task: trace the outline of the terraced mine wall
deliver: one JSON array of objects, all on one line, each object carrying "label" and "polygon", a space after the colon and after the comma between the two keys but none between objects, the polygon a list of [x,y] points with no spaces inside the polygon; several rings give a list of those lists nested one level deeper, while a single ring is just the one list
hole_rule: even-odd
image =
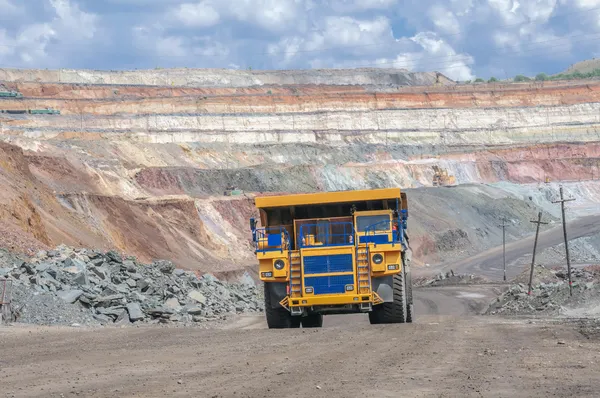
[{"label": "terraced mine wall", "polygon": [[[254,261],[246,221],[253,214],[252,196],[280,192],[302,192],[399,186],[411,190],[411,229],[418,263],[461,257],[498,243],[497,222],[505,217],[520,220],[523,226],[512,238],[531,232],[527,221],[541,206],[555,216],[552,203],[561,181],[578,200],[577,215],[589,214],[599,207],[600,149],[600,83],[591,81],[511,84],[455,85],[444,79],[445,86],[433,86],[435,75],[382,70],[287,72],[215,71],[153,71],[125,72],[0,70],[0,85],[23,94],[23,98],[0,99],[0,109],[58,109],[61,115],[24,115],[0,114],[0,138],[7,143],[0,157],[6,190],[0,197],[0,207],[6,216],[0,226],[11,233],[11,246],[29,248],[62,243],[128,251],[148,262],[157,257],[168,258],[182,266],[206,270],[234,269]],[[462,186],[457,188],[431,188],[435,165],[447,171]],[[245,197],[226,197],[222,194],[231,184],[245,191]],[[166,76],[179,78],[167,84]]]}]

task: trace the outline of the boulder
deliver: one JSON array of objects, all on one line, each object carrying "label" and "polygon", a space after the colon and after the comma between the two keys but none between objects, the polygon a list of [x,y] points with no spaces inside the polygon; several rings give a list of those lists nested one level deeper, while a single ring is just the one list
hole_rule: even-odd
[{"label": "boulder", "polygon": [[141,320],[143,320],[145,316],[144,315],[141,309],[139,304],[135,303],[128,303],[126,307],[127,311],[129,315],[129,319],[131,322],[135,322]]},{"label": "boulder", "polygon": [[188,297],[193,300],[197,302],[202,304],[206,304],[207,299],[206,298],[202,293],[196,290],[193,290],[188,293]]},{"label": "boulder", "polygon": [[118,315],[114,323],[119,324],[128,324],[130,323],[130,319],[128,313],[129,312],[125,309],[123,309]]},{"label": "boulder", "polygon": [[123,261],[122,256],[118,253],[115,251],[110,251],[106,253],[106,257],[111,261],[121,264]]},{"label": "boulder", "polygon": [[75,272],[84,271],[86,268],[86,263],[81,260],[77,258],[67,258],[63,263],[68,272],[77,273]]},{"label": "boulder", "polygon": [[151,308],[146,311],[149,314],[156,317],[166,316],[170,316],[176,312],[172,310],[167,308],[161,307],[154,307],[156,308]]},{"label": "boulder", "polygon": [[131,273],[135,273],[137,269],[136,265],[133,261],[129,260],[127,260],[123,262],[123,265],[127,271]]},{"label": "boulder", "polygon": [[181,306],[177,298],[170,298],[164,303],[164,307],[167,308],[174,310],[176,312],[182,311],[181,310]]},{"label": "boulder", "polygon": [[123,311],[124,311],[124,307],[122,306],[114,306],[116,307],[102,308],[98,308],[96,311],[100,314],[111,316],[116,319],[117,317],[121,316]]},{"label": "boulder", "polygon": [[20,267],[20,268],[24,269],[27,273],[31,275],[35,274],[35,270],[32,264],[24,262],[23,262]]},{"label": "boulder", "polygon": [[112,319],[109,317],[105,315],[101,314],[95,314],[94,313],[93,318],[97,320],[102,324],[107,324],[112,322]]},{"label": "boulder", "polygon": [[196,306],[187,309],[187,313],[191,315],[199,315],[203,314],[204,310],[202,307]]},{"label": "boulder", "polygon": [[139,290],[143,292],[146,291],[152,282],[151,280],[147,279],[141,279],[137,281],[137,286]]},{"label": "boulder", "polygon": [[123,299],[123,295],[115,294],[117,295],[104,296],[96,298],[95,305],[95,306],[102,307],[107,307],[111,304],[115,302],[117,302]]},{"label": "boulder", "polygon": [[106,267],[102,266],[98,267],[91,267],[90,269],[92,273],[102,280],[104,280],[108,279],[108,270]]},{"label": "boulder", "polygon": [[35,266],[36,272],[40,273],[43,272],[44,272],[49,269],[52,265],[52,263],[48,262],[43,262],[41,263],[40,263]]},{"label": "boulder", "polygon": [[66,302],[70,304],[72,304],[76,302],[84,292],[81,290],[62,290],[57,293],[58,298],[59,297]]},{"label": "boulder", "polygon": [[175,270],[175,266],[174,265],[171,261],[165,260],[155,260],[152,265],[161,272],[165,274],[171,274]]},{"label": "boulder", "polygon": [[84,272],[80,272],[73,277],[71,281],[74,284],[81,286],[86,286],[89,284],[89,280],[87,274]]}]

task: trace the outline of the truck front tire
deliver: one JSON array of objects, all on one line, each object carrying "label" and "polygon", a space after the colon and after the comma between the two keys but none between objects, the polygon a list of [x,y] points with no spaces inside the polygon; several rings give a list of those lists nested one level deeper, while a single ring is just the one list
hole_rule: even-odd
[{"label": "truck front tire", "polygon": [[274,305],[268,283],[264,283],[264,297],[265,311],[268,328],[271,329],[299,328],[301,321],[300,317],[293,317],[288,310],[284,308],[277,302],[275,306]]},{"label": "truck front tire", "polygon": [[403,323],[407,322],[407,304],[405,280],[405,271],[403,271],[393,276],[393,301],[374,306],[371,312],[369,312],[369,319],[371,324],[380,324]]}]

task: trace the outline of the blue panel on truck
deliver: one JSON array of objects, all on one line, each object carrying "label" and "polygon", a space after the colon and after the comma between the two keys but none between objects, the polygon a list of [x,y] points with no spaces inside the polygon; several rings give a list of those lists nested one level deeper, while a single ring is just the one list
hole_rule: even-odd
[{"label": "blue panel on truck", "polygon": [[337,255],[309,256],[303,257],[304,265],[304,275],[325,273],[344,272],[353,272],[352,254],[341,254]]},{"label": "blue panel on truck", "polygon": [[384,244],[389,243],[389,236],[386,234],[383,234],[379,235],[370,235],[360,236],[359,241],[361,243],[367,243]]},{"label": "blue panel on truck", "polygon": [[268,238],[268,246],[273,247],[277,247],[282,245],[282,239],[281,234],[269,234],[267,240]]},{"label": "blue panel on truck", "polygon": [[304,278],[305,287],[313,287],[315,295],[326,294],[340,294],[345,292],[346,285],[352,285],[354,282],[354,275],[338,275],[336,276],[330,276],[308,277]]}]

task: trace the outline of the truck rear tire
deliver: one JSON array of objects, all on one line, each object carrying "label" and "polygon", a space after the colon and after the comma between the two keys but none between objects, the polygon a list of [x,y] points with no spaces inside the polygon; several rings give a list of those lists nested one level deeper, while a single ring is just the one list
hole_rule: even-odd
[{"label": "truck rear tire", "polygon": [[414,319],[413,300],[412,284],[412,280],[411,271],[404,267],[405,277],[405,281],[407,301],[406,314],[406,323],[412,323]]},{"label": "truck rear tire", "polygon": [[404,323],[407,321],[407,305],[405,284],[404,271],[403,271],[393,276],[393,301],[374,306],[371,312],[369,312],[369,319],[371,324],[381,324]]},{"label": "truck rear tire", "polygon": [[302,328],[318,328],[322,327],[323,323],[323,314],[313,313],[305,317],[302,317],[301,320]]},{"label": "truck rear tire", "polygon": [[301,320],[300,317],[293,317],[288,310],[280,306],[277,308],[273,308],[270,291],[267,282],[264,285],[264,297],[265,311],[268,328],[271,329],[299,328]]}]

